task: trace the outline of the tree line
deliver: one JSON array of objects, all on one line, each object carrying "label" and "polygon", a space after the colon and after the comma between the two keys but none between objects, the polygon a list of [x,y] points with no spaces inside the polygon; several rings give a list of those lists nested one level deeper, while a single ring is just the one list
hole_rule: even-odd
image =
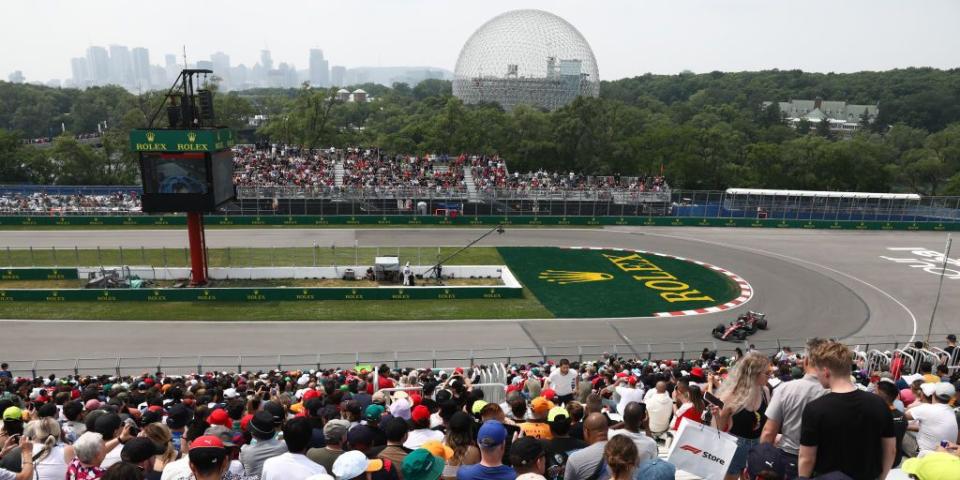
[{"label": "tree line", "polygon": [[[960,70],[914,68],[888,71],[832,74],[786,71],[650,75],[601,83],[600,98],[581,98],[553,113],[522,106],[506,112],[497,104],[465,105],[452,95],[450,81],[427,80],[416,85],[357,85],[375,99],[369,103],[336,101],[336,89],[260,89],[216,95],[216,109],[220,122],[239,131],[241,137],[320,148],[355,145],[378,146],[390,152],[468,152],[501,155],[513,171],[537,170],[632,175],[664,173],[674,187],[693,189],[741,187],[865,191],[907,191],[929,195],[960,194]],[[126,131],[143,126],[162,98],[162,91],[133,95],[117,87],[97,87],[82,91],[0,83],[0,183],[137,183],[135,159],[126,148]],[[776,105],[763,109],[762,102],[820,98],[880,106],[878,120],[848,139],[823,128],[786,125]],[[101,149],[91,148],[61,136],[50,149],[21,146],[19,139],[59,133],[61,124],[70,132],[88,133],[105,120],[108,126]],[[247,120],[257,113],[267,119],[254,129]]]}]

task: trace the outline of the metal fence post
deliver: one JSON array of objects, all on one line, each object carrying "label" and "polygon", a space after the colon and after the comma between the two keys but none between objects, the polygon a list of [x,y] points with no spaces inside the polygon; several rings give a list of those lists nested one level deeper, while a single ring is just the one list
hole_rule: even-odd
[{"label": "metal fence post", "polygon": [[122,245],[120,246],[119,247],[119,262],[121,266],[124,265],[124,258]]},{"label": "metal fence post", "polygon": [[577,346],[578,352],[578,362],[582,364],[583,362],[583,350],[581,345],[579,345]]},{"label": "metal fence post", "polygon": [[243,359],[242,354],[240,355],[238,355],[238,369],[237,371],[238,373],[243,371],[242,367],[243,363]]},{"label": "metal fence post", "polygon": [[36,266],[34,255],[33,247],[31,245],[29,248],[29,253],[31,266]]},{"label": "metal fence post", "polygon": [[119,377],[121,376],[121,358],[119,354],[118,354],[116,359],[116,363],[115,368],[116,376]]},{"label": "metal fence post", "polygon": [[7,258],[7,262],[9,266],[13,266],[12,260],[12,256],[10,246],[7,246],[6,248]]},{"label": "metal fence post", "polygon": [[80,265],[80,259],[78,247],[75,244],[75,255],[76,265],[79,269]]},{"label": "metal fence post", "polygon": [[75,358],[74,369],[74,375],[79,375],[79,358],[77,358],[76,360]]},{"label": "metal fence post", "polygon": [[54,266],[59,266],[57,259],[56,248],[57,247],[53,246],[51,248],[52,253],[53,261]]},{"label": "metal fence post", "polygon": [[141,245],[140,249],[141,257],[141,264],[143,265],[147,265],[145,254],[145,248]]},{"label": "metal fence post", "polygon": [[[316,267],[318,259],[317,258],[317,253],[318,245],[316,241],[314,241],[313,244],[312,254],[313,260],[313,266]],[[335,263],[335,246],[332,246],[332,249],[334,249],[334,265]]]},{"label": "metal fence post", "polygon": [[232,259],[231,248],[228,246],[225,253],[226,257],[226,263],[225,267],[229,267],[232,266]]},{"label": "metal fence post", "polygon": [[37,362],[35,359],[32,363],[31,369],[32,375],[33,378],[37,378]]},{"label": "metal fence post", "polygon": [[202,374],[203,373],[202,362],[202,358],[199,354],[197,357],[197,372],[198,374]]},{"label": "metal fence post", "polygon": [[97,249],[97,265],[102,266],[103,264],[102,259],[100,246],[98,244]]},{"label": "metal fence post", "polygon": [[432,368],[436,368],[437,366],[436,349],[432,350]]},{"label": "metal fence post", "polygon": [[507,354],[507,362],[508,364],[512,363],[511,347],[507,346],[506,348]]},{"label": "metal fence post", "polygon": [[469,356],[470,362],[469,360],[469,365],[472,366],[475,364],[475,359],[474,350],[472,349],[471,348],[469,352]]},{"label": "metal fence post", "polygon": [[277,358],[277,369],[278,371],[282,371],[282,362],[281,357],[278,353]]},{"label": "metal fence post", "polygon": [[393,352],[394,360],[394,369],[399,369],[399,356],[397,351],[395,351]]},{"label": "metal fence post", "polygon": [[321,370],[321,366],[320,355],[318,352],[316,355],[316,370],[319,371]]}]

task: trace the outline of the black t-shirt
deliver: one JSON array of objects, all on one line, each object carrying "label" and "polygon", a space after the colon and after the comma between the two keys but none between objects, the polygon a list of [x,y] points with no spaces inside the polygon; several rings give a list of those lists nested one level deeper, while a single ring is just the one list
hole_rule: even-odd
[{"label": "black t-shirt", "polygon": [[884,401],[877,395],[857,390],[847,393],[829,393],[811,402],[805,407],[802,418],[800,442],[801,446],[816,446],[817,450],[814,472],[819,475],[835,471],[840,471],[856,480],[872,480],[878,477],[882,469],[882,455],[881,438],[892,438],[896,436],[891,412]]},{"label": "black t-shirt", "polygon": [[902,441],[907,430],[908,425],[908,421],[905,417],[904,413],[895,409],[891,409],[891,411],[896,439],[896,454],[893,466],[895,467],[899,465],[902,459],[903,454],[902,451]]},{"label": "black t-shirt", "polygon": [[586,447],[588,444],[582,440],[570,437],[565,437],[542,441],[546,456],[546,471],[551,473],[546,477],[549,478],[563,477],[563,470],[559,470],[566,464],[567,459],[571,453]]}]

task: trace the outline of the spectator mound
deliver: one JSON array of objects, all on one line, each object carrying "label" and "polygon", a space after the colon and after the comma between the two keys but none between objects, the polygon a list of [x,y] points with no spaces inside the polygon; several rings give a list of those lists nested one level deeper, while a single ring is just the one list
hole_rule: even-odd
[{"label": "spectator mound", "polygon": [[506,247],[497,249],[517,277],[538,299],[544,306],[559,318],[677,316],[716,312],[742,304],[752,296],[752,289],[743,279],[722,268],[697,261],[658,253],[635,250],[594,248]]}]

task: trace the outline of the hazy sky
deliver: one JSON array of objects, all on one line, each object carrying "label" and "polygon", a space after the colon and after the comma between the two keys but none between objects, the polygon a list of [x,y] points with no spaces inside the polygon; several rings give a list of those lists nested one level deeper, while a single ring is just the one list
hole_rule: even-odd
[{"label": "hazy sky", "polygon": [[162,64],[164,53],[179,53],[184,44],[191,62],[220,50],[230,55],[232,64],[254,65],[262,48],[271,49],[275,65],[282,60],[306,69],[309,48],[322,48],[331,65],[360,66],[424,65],[453,70],[461,45],[477,27],[501,12],[521,8],[536,8],[553,12],[575,25],[593,47],[602,80],[652,73],[758,70],[771,68],[845,72],[915,66],[960,67],[960,1],[956,0],[538,0],[195,0],[191,1],[91,0],[3,0],[3,24],[0,30],[0,76],[21,69],[28,81],[70,77],[69,58],[83,56],[88,46],[118,44],[149,47],[152,64]]}]

